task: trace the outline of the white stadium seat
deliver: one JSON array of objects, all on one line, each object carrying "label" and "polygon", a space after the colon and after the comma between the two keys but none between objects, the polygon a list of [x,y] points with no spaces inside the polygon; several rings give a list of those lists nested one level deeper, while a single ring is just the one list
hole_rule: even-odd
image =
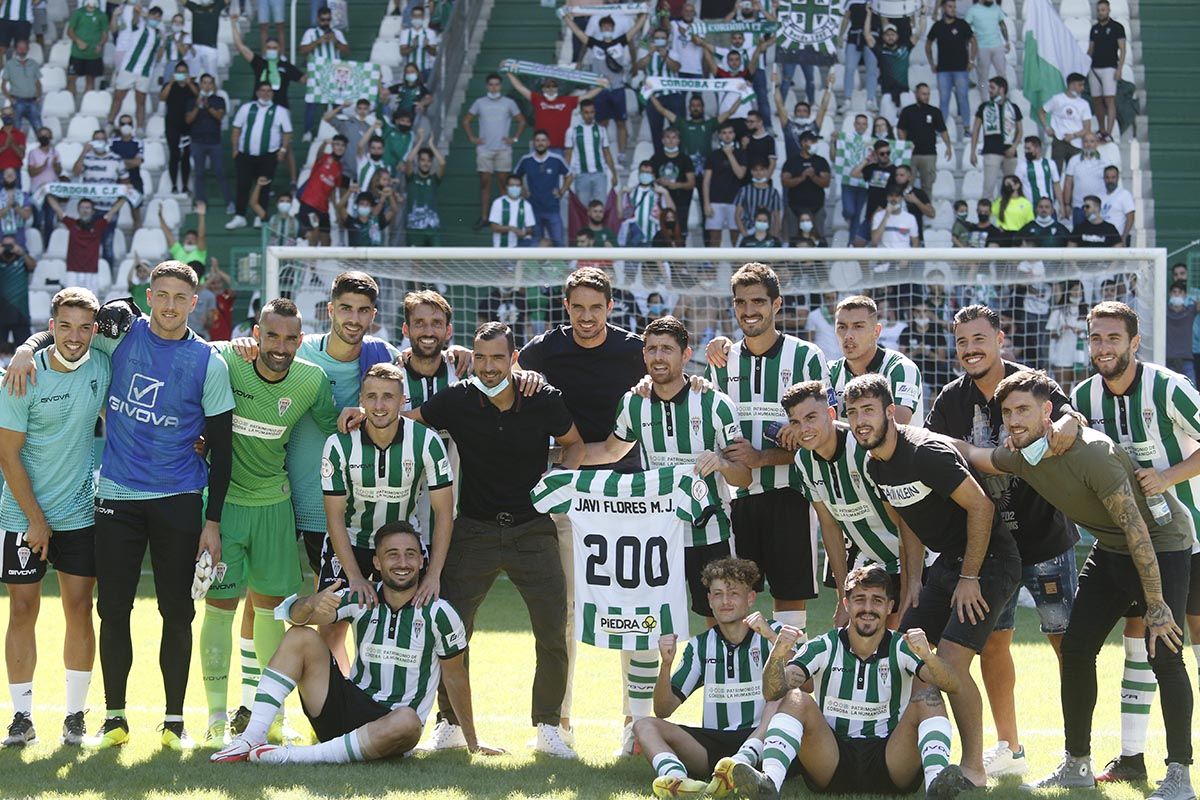
[{"label": "white stadium seat", "polygon": [[112,100],[112,94],[105,90],[92,90],[84,94],[79,106],[79,114],[88,115],[99,118],[106,118],[111,110]]},{"label": "white stadium seat", "polygon": [[66,88],[67,84],[67,78],[65,69],[58,65],[46,63],[42,67],[42,84],[43,94],[61,90]]},{"label": "white stadium seat", "polygon": [[182,216],[178,202],[172,198],[154,198],[143,206],[143,228],[149,228],[161,232],[159,222],[159,210],[161,207],[167,226],[172,230],[176,230],[181,226]]},{"label": "white stadium seat", "polygon": [[129,252],[138,254],[139,258],[154,264],[168,254],[168,245],[165,237],[157,225],[153,228],[142,228],[135,232],[129,248]]},{"label": "white stadium seat", "polygon": [[61,90],[48,91],[43,101],[42,111],[43,117],[51,117],[59,119],[69,119],[74,116],[76,110],[74,97],[69,91]]},{"label": "white stadium seat", "polygon": [[1060,15],[1065,21],[1074,18],[1080,18],[1089,20],[1089,28],[1092,15],[1091,0],[1061,0],[1059,11]]},{"label": "white stadium seat", "polygon": [[35,288],[53,289],[55,291],[62,286],[62,281],[65,270],[65,240],[63,246],[63,256],[56,258],[44,257],[39,260],[30,280],[30,287]]},{"label": "white stadium seat", "polygon": [[385,64],[394,67],[400,67],[403,62],[403,58],[397,45],[394,41],[376,41],[372,47],[370,55],[370,62],[377,64]]},{"label": "white stadium seat", "polygon": [[44,248],[41,232],[35,227],[31,226],[25,230],[26,241],[25,248],[30,255],[36,259],[42,255]]},{"label": "white stadium seat", "polygon": [[393,40],[398,39],[404,29],[403,24],[403,18],[400,16],[384,16],[381,22],[378,37],[379,40]]},{"label": "white stadium seat", "polygon": [[47,259],[61,259],[65,260],[67,253],[67,249],[69,236],[69,232],[66,228],[58,227],[51,234],[49,242],[45,248],[44,254]]},{"label": "white stadium seat", "polygon": [[165,117],[157,115],[155,115],[147,119],[145,134],[146,141],[155,140],[161,140],[165,139]]},{"label": "white stadium seat", "polygon": [[41,327],[47,322],[50,316],[51,303],[53,292],[49,291],[35,290],[29,291],[29,302],[30,318],[31,322],[34,326]]},{"label": "white stadium seat", "polygon": [[78,141],[59,141],[55,146],[58,152],[63,171],[70,175],[73,166],[81,154],[84,146],[82,142],[90,138],[91,134],[89,132],[86,139]]},{"label": "white stadium seat", "polygon": [[[66,141],[72,142],[85,143],[91,140],[94,132],[100,128],[99,124],[94,116],[80,114],[71,118],[65,137]],[[65,160],[63,166],[67,166]]]},{"label": "white stadium seat", "polygon": [[148,171],[156,173],[162,170],[166,167],[167,163],[166,151],[163,143],[159,141],[146,141],[144,144],[144,156],[143,167]]},{"label": "white stadium seat", "polygon": [[65,70],[68,66],[71,47],[71,42],[64,38],[54,44],[51,48],[47,63],[61,68]]}]

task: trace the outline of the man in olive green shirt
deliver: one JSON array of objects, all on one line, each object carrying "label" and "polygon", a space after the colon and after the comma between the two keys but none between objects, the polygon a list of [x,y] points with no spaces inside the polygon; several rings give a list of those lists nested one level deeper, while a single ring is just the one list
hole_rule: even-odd
[{"label": "man in olive green shirt", "polygon": [[1095,786],[1090,759],[1091,724],[1097,695],[1096,657],[1109,633],[1134,601],[1144,604],[1150,665],[1162,691],[1162,710],[1166,732],[1167,774],[1153,798],[1193,796],[1188,771],[1192,758],[1192,690],[1182,655],[1182,631],[1176,621],[1183,619],[1189,590],[1191,537],[1184,508],[1169,494],[1145,496],[1135,474],[1136,467],[1124,450],[1101,432],[1085,427],[1065,454],[1053,456],[1047,445],[1052,381],[1042,372],[1023,370],[1004,378],[994,391],[1012,444],[1020,450],[977,448],[962,442],[955,442],[974,468],[986,473],[1011,473],[1023,479],[1047,500],[1096,537],[1096,543],[1081,572],[1072,615],[1062,642],[1062,704],[1067,753],[1056,771],[1031,788],[1071,788]]}]

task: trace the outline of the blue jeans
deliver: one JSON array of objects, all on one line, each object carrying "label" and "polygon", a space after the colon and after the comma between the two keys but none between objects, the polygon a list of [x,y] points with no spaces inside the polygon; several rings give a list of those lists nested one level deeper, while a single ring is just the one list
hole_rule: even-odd
[{"label": "blue jeans", "polygon": [[533,238],[537,244],[544,238],[549,238],[555,247],[561,247],[565,245],[563,223],[560,211],[556,209],[552,211],[535,211],[535,221]]},{"label": "blue jeans", "polygon": [[44,244],[49,242],[50,236],[57,224],[57,216],[52,207],[48,203],[44,203],[40,206],[34,206],[34,225],[40,230]]},{"label": "blue jeans", "polygon": [[[1033,596],[1040,621],[1041,633],[1048,635],[1060,635],[1065,633],[1069,622],[1078,583],[1078,572],[1073,546],[1060,555],[1039,563],[1023,566],[1020,582]],[[1015,626],[1015,615],[1019,591],[1013,595],[997,620],[994,630],[1012,630]]]},{"label": "blue jeans", "polygon": [[810,64],[793,64],[780,64],[781,77],[780,88],[781,96],[786,104],[788,100],[788,93],[792,86],[796,68],[799,67],[805,80],[805,92],[807,101],[811,107],[815,99],[814,74],[814,66]]},{"label": "blue jeans", "polygon": [[761,67],[753,75],[752,86],[756,95],[756,107],[762,119],[764,130],[772,131],[772,116],[770,106],[770,90],[768,86],[766,69]]},{"label": "blue jeans", "polygon": [[42,118],[40,108],[40,98],[26,99],[14,98],[13,102],[16,118],[15,123],[17,128],[20,129],[22,119],[27,119],[34,135],[42,126]]},{"label": "blue jeans", "polygon": [[205,185],[205,181],[210,165],[215,174],[226,204],[232,203],[232,196],[224,168],[224,157],[223,148],[220,143],[201,143],[194,141],[190,144],[193,162],[194,188],[195,196],[197,200],[207,201]]},{"label": "blue jeans", "polygon": [[860,220],[867,201],[868,191],[866,187],[859,187],[842,184],[841,189],[842,216],[849,224],[851,232],[854,231]]},{"label": "blue jeans", "polygon": [[845,50],[845,69],[843,87],[843,96],[848,100],[853,96],[855,81],[860,60],[865,61],[866,68],[865,87],[869,103],[877,102],[877,94],[879,77],[877,57],[872,49],[848,43]]},{"label": "blue jeans", "polygon": [[949,119],[949,108],[952,91],[957,102],[957,108],[963,129],[959,135],[964,135],[969,129],[971,110],[970,112],[968,95],[969,87],[969,73],[965,71],[938,72],[939,105],[943,118]]}]

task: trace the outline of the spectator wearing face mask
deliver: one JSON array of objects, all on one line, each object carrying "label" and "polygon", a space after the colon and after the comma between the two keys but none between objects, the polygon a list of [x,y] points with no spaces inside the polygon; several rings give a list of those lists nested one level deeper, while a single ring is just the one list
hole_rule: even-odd
[{"label": "spectator wearing face mask", "polygon": [[750,166],[751,180],[739,189],[734,201],[736,222],[740,238],[753,234],[757,211],[764,208],[769,212],[770,232],[772,236],[778,237],[782,230],[782,220],[783,200],[779,191],[771,184],[771,168],[766,161],[752,161]]},{"label": "spectator wearing face mask", "polygon": [[1082,149],[1070,158],[1064,171],[1062,209],[1063,217],[1071,219],[1075,225],[1083,221],[1086,216],[1082,208],[1084,199],[1090,195],[1100,196],[1105,193],[1105,171],[1111,164],[1098,150],[1099,142],[1097,134],[1087,130],[1082,137]]},{"label": "spectator wearing face mask", "polygon": [[627,206],[630,215],[623,223],[618,236],[619,242],[629,246],[635,246],[650,243],[660,228],[659,218],[663,210],[669,208],[674,210],[673,203],[667,190],[656,182],[658,177],[651,161],[645,160],[638,165],[638,184],[629,192]]},{"label": "spectator wearing face mask", "polygon": [[873,221],[877,212],[886,203],[887,189],[894,182],[896,167],[891,161],[891,143],[885,139],[878,139],[862,161],[851,170],[850,176],[864,181],[868,184],[864,218],[859,229],[854,235],[855,246],[862,246],[871,238],[874,228]]},{"label": "spectator wearing face mask", "polygon": [[302,80],[306,76],[304,72],[288,60],[281,47],[281,40],[274,37],[268,37],[262,45],[261,54],[255,53],[245,44],[241,36],[237,14],[230,13],[231,31],[235,48],[250,65],[253,79],[257,82],[266,82],[270,84],[274,93],[273,101],[284,108],[288,108],[288,91],[291,84]]},{"label": "spectator wearing face mask", "polygon": [[328,211],[331,196],[342,181],[343,174],[353,174],[346,172],[344,155],[347,149],[346,136],[339,134],[320,144],[320,152],[312,167],[309,177],[299,190],[299,215],[301,233],[312,238],[323,246],[330,245],[330,219]]},{"label": "spectator wearing face mask", "polygon": [[[123,166],[130,174],[132,187],[140,193],[145,193],[140,169],[144,161],[144,142],[134,136],[133,120],[127,115],[121,115],[118,126],[118,135],[110,143],[110,151],[123,158]],[[134,207],[133,212],[134,229],[141,225],[140,211]]]},{"label": "spectator wearing face mask", "polygon": [[158,98],[165,104],[165,132],[168,154],[168,171],[173,195],[185,195],[190,181],[191,167],[191,147],[190,126],[187,120],[188,103],[194,104],[200,93],[200,88],[190,75],[185,61],[179,60],[175,65],[171,79],[163,85]]},{"label": "spectator wearing face mask", "polygon": [[529,246],[533,244],[532,234],[535,223],[535,216],[531,204],[522,197],[522,179],[514,175],[508,175],[506,182],[505,194],[494,200],[487,216],[493,236],[493,247],[508,247]]},{"label": "spectator wearing face mask", "polygon": [[807,247],[822,248],[827,246],[827,241],[819,234],[813,215],[807,212],[801,212],[797,217],[796,225],[797,231],[790,241],[790,247]]},{"label": "spectator wearing face mask", "polygon": [[772,212],[765,208],[758,208],[754,214],[753,223],[749,233],[741,237],[738,243],[738,247],[747,248],[776,248],[783,247],[779,237],[771,233],[771,224]]},{"label": "spectator wearing face mask", "polygon": [[292,137],[292,125],[287,111],[274,104],[270,84],[261,81],[256,88],[256,102],[243,104],[238,110],[232,125],[231,141],[237,172],[237,213],[225,226],[229,231],[247,225],[245,215],[251,186],[260,177],[274,178],[278,165],[284,158]]},{"label": "spectator wearing face mask", "polygon": [[1004,238],[1003,232],[994,223],[992,219],[992,201],[986,197],[977,201],[977,221],[970,229],[968,235],[968,246],[975,248],[1000,247]]},{"label": "spectator wearing face mask", "polygon": [[561,200],[569,189],[572,177],[569,168],[561,156],[550,152],[550,138],[547,131],[539,129],[534,132],[532,140],[533,152],[522,157],[512,175],[522,178],[535,215],[534,235],[537,240],[549,239],[555,247],[561,247],[565,245],[561,205]]},{"label": "spectator wearing face mask", "polygon": [[224,154],[222,150],[221,131],[222,122],[227,110],[225,100],[216,93],[216,83],[212,75],[207,73],[200,76],[198,95],[185,101],[185,121],[188,126],[195,179],[194,193],[197,200],[206,200],[206,183],[210,167],[214,172],[226,204],[226,213],[234,213],[235,207],[224,169]]},{"label": "spectator wearing face mask", "polygon": [[657,248],[666,247],[686,247],[686,236],[683,228],[680,223],[677,213],[671,209],[664,209],[660,217],[658,229],[651,240],[650,245]]},{"label": "spectator wearing face mask", "polygon": [[928,192],[932,190],[937,174],[936,142],[939,134],[944,145],[945,159],[949,162],[953,162],[954,155],[946,124],[940,110],[929,103],[931,92],[928,84],[920,83],[915,87],[915,102],[901,110],[896,128],[898,138],[913,142],[912,165],[920,180],[921,188]]},{"label": "spectator wearing face mask", "polygon": [[41,80],[41,64],[28,56],[29,44],[26,39],[18,39],[14,45],[12,57],[5,62],[2,75],[2,86],[5,96],[11,100],[18,128],[23,121],[28,122],[31,131],[35,131],[42,126],[40,103],[43,94]]},{"label": "spectator wearing face mask", "polygon": [[[387,227],[391,224],[399,210],[398,198],[390,188],[386,190],[387,195],[377,198],[368,192],[355,192],[352,185],[352,191],[343,195],[337,206],[338,219],[346,233],[347,245],[351,247],[380,247],[386,244],[385,237]],[[352,213],[347,207],[352,196],[354,205]]]},{"label": "spectator wearing face mask", "polygon": [[1102,215],[1105,221],[1113,225],[1121,235],[1127,246],[1135,221],[1136,207],[1132,194],[1120,185],[1120,175],[1119,168],[1113,165],[1107,165],[1104,170],[1104,193],[1099,195],[1102,205]]},{"label": "spectator wearing face mask", "polygon": [[1038,200],[1034,209],[1035,217],[1021,229],[1019,237],[1024,246],[1041,247],[1067,247],[1070,239],[1070,231],[1065,224],[1056,219],[1054,215],[1054,205],[1051,198],[1043,196]]},{"label": "spectator wearing face mask", "polygon": [[1061,206],[1062,198],[1061,176],[1057,164],[1045,155],[1041,138],[1034,135],[1025,137],[1024,144],[1023,158],[1018,164],[1015,173],[1021,181],[1025,194],[1035,206],[1045,197],[1051,200],[1052,210]]},{"label": "spectator wearing face mask", "polygon": [[30,193],[20,189],[19,170],[9,167],[2,171],[2,186],[0,186],[0,235],[13,236],[22,247],[26,247],[26,230],[32,224],[33,210]]},{"label": "spectator wearing face mask", "polygon": [[[874,50],[880,73],[882,91],[890,97],[894,106],[900,108],[902,95],[909,90],[909,72],[912,49],[919,40],[924,30],[925,18],[924,13],[919,13],[917,26],[906,35],[894,24],[885,24],[881,34],[876,38],[870,31],[867,35],[868,46]],[[940,109],[944,117],[948,102],[945,108]],[[965,113],[960,106],[960,113]]]},{"label": "spectator wearing face mask", "polygon": [[709,247],[720,247],[722,231],[730,231],[731,241],[736,239],[740,228],[734,202],[738,192],[749,176],[749,171],[744,153],[739,150],[733,122],[725,121],[720,126],[718,133],[718,147],[710,152],[705,163],[701,195],[704,210],[706,238]]},{"label": "spectator wearing face mask", "polygon": [[594,86],[581,95],[568,94],[564,95],[560,93],[560,85],[557,79],[549,77],[542,81],[540,91],[533,91],[524,84],[517,75],[509,72],[506,76],[512,86],[533,108],[533,118],[532,127],[546,131],[550,139],[550,150],[562,156],[565,145],[566,134],[571,125],[572,116],[581,101],[593,99],[601,90],[603,86]]},{"label": "spectator wearing face mask", "polygon": [[656,151],[650,161],[657,177],[657,183],[666,189],[670,194],[677,216],[685,226],[689,216],[692,198],[696,184],[696,180],[692,160],[681,151],[679,130],[671,126],[662,133],[662,149]]},{"label": "spectator wearing face mask", "polygon": [[14,168],[20,170],[25,157],[27,139],[26,134],[17,128],[15,115],[12,107],[6,107],[0,113],[0,158],[0,169]]},{"label": "spectator wearing face mask", "polygon": [[[314,60],[337,61],[349,55],[351,50],[343,31],[332,26],[332,11],[327,7],[318,11],[316,26],[310,28],[304,33],[300,43],[299,54],[303,59]],[[304,133],[303,142],[310,142],[317,125],[319,104],[315,103],[305,103]]]},{"label": "spectator wearing face mask", "polygon": [[954,247],[964,248],[972,246],[970,242],[970,234],[973,227],[969,220],[969,207],[967,202],[963,200],[956,200],[953,206],[954,220],[951,230],[952,242]]},{"label": "spectator wearing face mask", "polygon": [[[498,73],[486,76],[486,95],[475,100],[463,117],[462,126],[469,140],[476,147],[476,167],[480,181],[480,216],[473,227],[477,231],[488,225],[492,209],[491,188],[494,175],[501,187],[505,187],[512,168],[512,145],[524,132],[526,121],[515,101],[503,95],[501,90],[502,84]],[[601,148],[607,153],[607,137],[603,133],[602,126],[597,124],[588,137],[597,147],[589,147],[581,157],[597,161],[595,167],[602,172],[604,168],[599,163],[599,152]],[[594,116],[594,108],[581,103],[581,117],[589,129]],[[472,129],[472,123],[478,120],[478,136]],[[593,117],[589,120],[588,110],[593,111]],[[613,180],[615,186],[616,172],[613,168]],[[568,154],[568,163],[574,164]],[[517,127],[512,131],[514,120]]]},{"label": "spectator wearing face mask", "polygon": [[[650,36],[650,45],[646,52],[634,65],[634,70],[643,72],[646,77],[672,78],[677,76],[681,65],[671,54],[669,45],[670,33],[667,28],[653,30]],[[656,151],[662,148],[662,135],[666,117],[652,102],[646,109],[647,119],[649,123],[652,143]],[[684,115],[685,94],[681,92],[663,92],[655,94],[659,103],[677,118]]]},{"label": "spectator wearing face mask", "polygon": [[[54,182],[63,171],[60,157],[56,148],[52,143],[52,132],[44,126],[37,131],[38,146],[27,150],[26,165],[30,177],[29,190],[32,195],[44,185]],[[48,242],[50,233],[54,227],[54,213],[44,201],[40,207],[35,207],[35,223],[41,231],[44,242]]]},{"label": "spectator wearing face mask", "polygon": [[69,231],[66,262],[66,271],[63,281],[65,285],[87,288],[95,293],[100,291],[98,272],[102,240],[108,230],[115,225],[114,221],[125,198],[121,197],[105,214],[97,217],[93,200],[81,198],[77,203],[78,217],[68,217],[57,198],[48,195],[47,200],[60,219],[61,225]]},{"label": "spectator wearing face mask", "polygon": [[36,268],[37,262],[10,233],[0,237],[0,348],[11,352],[30,336],[29,276]]},{"label": "spectator wearing face mask", "polygon": [[401,33],[399,40],[400,52],[406,62],[415,66],[422,83],[427,83],[430,77],[433,64],[438,52],[439,38],[437,33],[428,27],[424,7],[419,5],[412,9],[409,24]]},{"label": "spectator wearing face mask", "polygon": [[267,227],[265,239],[268,246],[293,246],[307,231],[309,244],[328,246],[328,230],[324,232],[325,244],[318,237],[319,228],[313,227],[305,228],[297,217],[292,214],[292,197],[290,192],[284,191],[277,196],[274,209],[268,211],[260,202],[261,189],[270,183],[261,177],[252,190],[249,201],[249,211]]},{"label": "spectator wearing face mask", "polygon": [[1002,176],[1012,174],[1016,169],[1018,143],[1022,141],[1022,115],[1018,106],[1007,99],[1008,85],[1003,77],[995,76],[988,83],[989,100],[982,103],[976,111],[972,127],[970,146],[970,162],[974,167],[978,162],[977,149],[981,130],[983,134],[983,147],[984,167],[983,190],[986,195],[994,196]]},{"label": "spectator wearing face mask", "polygon": [[1092,129],[1093,114],[1089,104],[1081,97],[1084,87],[1085,77],[1078,73],[1067,75],[1065,91],[1051,97],[1038,111],[1038,117],[1047,136],[1051,138],[1051,156],[1061,171],[1069,158],[1080,152],[1084,135]]},{"label": "spectator wearing face mask", "polygon": [[146,97],[159,70],[159,63],[163,56],[164,36],[162,30],[162,9],[156,6],[150,9],[147,17],[136,31],[122,60],[118,61],[119,65],[113,83],[114,91],[107,124],[112,125],[130,88],[135,92],[135,113],[138,131],[143,130],[145,125],[145,105]]},{"label": "spectator wearing face mask", "polygon": [[[916,248],[920,246],[918,225],[915,217],[904,208],[903,195],[899,187],[893,185],[886,190],[886,206],[876,211],[871,223],[871,246],[887,249],[903,249]],[[882,264],[874,268],[879,271]]]},{"label": "spectator wearing face mask", "polygon": [[385,144],[383,139],[378,133],[382,128],[382,123],[376,122],[374,127],[366,132],[359,141],[357,146],[358,158],[352,180],[364,187],[368,186],[377,172],[387,170],[384,161]]},{"label": "spectator wearing face mask", "polygon": [[81,77],[85,78],[85,91],[92,91],[95,87],[95,79],[104,75],[104,65],[102,59],[104,46],[108,39],[109,20],[98,6],[98,0],[83,0],[82,4],[74,11],[68,21],[65,33],[72,43],[68,67],[69,87],[73,94],[77,94],[77,78]]},{"label": "spectator wearing face mask", "polygon": [[831,170],[827,160],[811,152],[817,138],[813,132],[807,131],[801,135],[799,152],[789,158],[784,164],[780,182],[787,193],[787,205],[797,220],[801,214],[808,214],[816,225],[818,235],[825,231],[825,193],[831,182]]},{"label": "spectator wearing face mask", "polygon": [[613,121],[617,131],[618,152],[624,153],[627,143],[627,131],[626,86],[632,64],[632,55],[629,42],[636,39],[649,16],[642,13],[627,31],[618,35],[615,30],[615,21],[610,15],[599,19],[599,36],[590,36],[577,26],[571,16],[564,17],[564,22],[578,40],[584,43],[586,52],[590,56],[592,70],[608,81],[608,86],[596,95],[596,118],[602,126]]},{"label": "spectator wearing face mask", "polygon": [[[337,133],[345,137],[347,142],[359,143],[374,130],[376,122],[371,113],[371,102],[364,97],[352,103],[348,100],[336,106],[332,106],[323,116],[323,120],[331,125]],[[343,167],[347,175],[356,173],[359,155],[356,147],[347,152],[343,157]]]},{"label": "spectator wearing face mask", "polygon": [[383,120],[393,119],[397,113],[407,113],[411,120],[420,120],[423,127],[430,128],[429,124],[425,117],[426,110],[433,101],[434,97],[414,65],[405,65],[401,82],[383,88],[380,94],[380,105]]},{"label": "spectator wearing face mask", "polygon": [[1123,247],[1123,238],[1117,228],[1103,219],[1101,202],[1098,196],[1090,195],[1084,198],[1082,209],[1083,220],[1073,226],[1070,246],[1087,247]]},{"label": "spectator wearing face mask", "polygon": [[185,20],[182,14],[175,14],[164,31],[163,54],[161,61],[161,71],[160,84],[167,85],[173,80],[174,73],[178,70],[179,63],[183,62],[187,72],[190,73],[196,58],[191,36],[187,30]]},{"label": "spectator wearing face mask", "polygon": [[1009,235],[1007,243],[1013,247],[1020,243],[1019,232],[1034,220],[1035,214],[1032,206],[1028,199],[1024,197],[1021,182],[1015,175],[1006,175],[1002,181],[1000,196],[992,202],[992,216],[997,226]]},{"label": "spectator wearing face mask", "polygon": [[1167,368],[1184,375],[1195,385],[1196,376],[1192,355],[1191,341],[1193,328],[1197,317],[1197,302],[1188,296],[1187,284],[1181,280],[1171,283],[1168,292],[1168,306],[1166,314],[1166,364]]},{"label": "spectator wearing face mask", "polygon": [[[219,25],[222,13],[229,4],[227,0],[188,0],[183,7],[191,12],[192,36],[196,62],[196,71],[200,74],[218,75],[218,56],[217,52]],[[231,22],[236,22],[236,16],[230,15]]]},{"label": "spectator wearing face mask", "polygon": [[[125,170],[125,160],[110,148],[108,138],[103,131],[96,131],[90,144],[83,149],[72,169],[72,174],[80,178],[83,184],[111,185],[119,183],[121,172]],[[102,232],[104,258],[112,263],[112,241],[116,225],[106,227]],[[111,209],[118,207],[110,197],[92,200],[96,215],[103,215]],[[79,219],[83,221],[83,214],[81,210]],[[83,288],[95,289],[91,285]]]},{"label": "spectator wearing face mask", "polygon": [[173,232],[167,222],[160,204],[158,213],[158,222],[168,244],[168,252],[172,259],[185,263],[197,261],[207,265],[208,259],[206,228],[206,204],[202,200],[196,204],[195,211],[197,218],[197,228],[186,230],[183,234],[182,241],[177,240]]},{"label": "spectator wearing face mask", "polygon": [[801,139],[805,133],[811,133],[820,139],[820,130],[829,108],[833,75],[831,74],[816,115],[812,115],[812,108],[806,100],[800,100],[795,104],[792,118],[787,117],[785,104],[777,88],[775,95],[776,109],[783,134],[785,155],[785,160],[790,159],[801,151]]},{"label": "spectator wearing face mask", "polygon": [[924,224],[926,220],[935,218],[936,211],[927,192],[914,184],[912,168],[906,165],[901,165],[896,168],[894,184],[901,191],[906,210],[916,219],[918,228],[918,236],[923,247],[924,243]]}]

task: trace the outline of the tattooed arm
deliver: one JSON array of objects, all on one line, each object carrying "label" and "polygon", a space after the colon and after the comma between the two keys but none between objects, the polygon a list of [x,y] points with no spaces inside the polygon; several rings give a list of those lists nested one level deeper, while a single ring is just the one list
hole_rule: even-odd
[{"label": "tattooed arm", "polygon": [[794,648],[801,632],[790,626],[784,625],[777,636],[768,659],[763,669],[762,685],[764,698],[769,701],[783,697],[789,690],[802,687],[809,682],[809,675],[802,667],[789,663],[794,654]]},{"label": "tattooed arm", "polygon": [[1157,640],[1161,638],[1172,652],[1176,652],[1182,642],[1182,633],[1163,597],[1161,578],[1154,549],[1146,523],[1139,511],[1133,490],[1128,479],[1101,500],[1112,518],[1124,532],[1131,558],[1137,570],[1145,598],[1146,609],[1145,622],[1149,634],[1148,651],[1153,657]]}]

